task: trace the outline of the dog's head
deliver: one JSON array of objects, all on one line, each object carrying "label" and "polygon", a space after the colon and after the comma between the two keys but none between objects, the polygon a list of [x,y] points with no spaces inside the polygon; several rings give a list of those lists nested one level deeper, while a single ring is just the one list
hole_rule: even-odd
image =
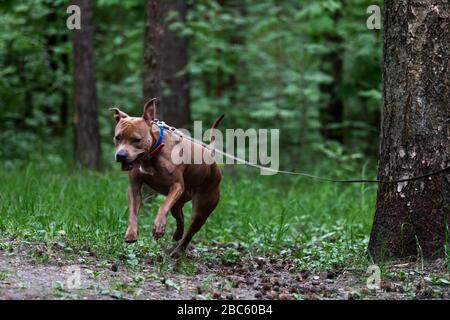
[{"label": "dog's head", "polygon": [[155,118],[156,106],[155,99],[152,99],[145,104],[142,117],[131,117],[117,108],[109,109],[114,112],[114,117],[117,123],[115,130],[114,141],[116,149],[115,155],[116,161],[120,162],[122,166],[122,170],[127,171],[131,170],[133,167],[144,154],[144,153],[149,151],[152,146],[155,142],[155,138],[151,133],[151,125]]}]

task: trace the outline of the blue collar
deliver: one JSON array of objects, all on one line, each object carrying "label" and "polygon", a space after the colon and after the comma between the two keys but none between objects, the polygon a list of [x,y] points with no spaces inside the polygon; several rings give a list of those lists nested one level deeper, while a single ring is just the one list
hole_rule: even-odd
[{"label": "blue collar", "polygon": [[162,121],[155,119],[155,124],[159,127],[160,131],[160,133],[158,139],[149,152],[145,152],[144,156],[144,160],[149,160],[155,157],[161,150],[164,146],[163,140],[164,138],[164,129],[165,123]]}]

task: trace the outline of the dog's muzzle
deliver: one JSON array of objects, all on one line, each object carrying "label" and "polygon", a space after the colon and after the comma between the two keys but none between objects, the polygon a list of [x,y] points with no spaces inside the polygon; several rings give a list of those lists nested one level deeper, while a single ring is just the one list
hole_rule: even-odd
[{"label": "dog's muzzle", "polygon": [[142,158],[145,154],[146,153],[142,153],[137,156],[134,160],[128,161],[128,153],[124,150],[119,150],[116,154],[116,161],[120,163],[123,171],[128,171],[132,170],[137,162],[142,159]]},{"label": "dog's muzzle", "polygon": [[121,167],[123,171],[128,171],[132,169],[133,167],[133,165],[127,161],[128,157],[128,155],[126,151],[124,150],[118,150],[115,156],[117,162],[121,163]]},{"label": "dog's muzzle", "polygon": [[119,150],[116,154],[116,160],[117,162],[121,162],[122,163],[126,161],[128,156],[127,152],[124,150]]}]

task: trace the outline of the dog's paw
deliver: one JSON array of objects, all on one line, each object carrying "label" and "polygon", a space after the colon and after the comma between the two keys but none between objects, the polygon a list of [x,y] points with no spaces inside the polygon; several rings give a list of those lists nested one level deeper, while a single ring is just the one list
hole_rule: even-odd
[{"label": "dog's paw", "polygon": [[178,228],[176,228],[175,232],[174,232],[172,237],[174,241],[178,241],[182,239],[183,234],[183,230]]},{"label": "dog's paw", "polygon": [[180,258],[182,257],[184,253],[183,250],[182,250],[178,247],[177,247],[170,253],[170,257],[175,260]]},{"label": "dog's paw", "polygon": [[136,242],[138,238],[138,235],[136,231],[133,231],[129,229],[127,229],[127,231],[124,237],[125,242],[130,243]]},{"label": "dog's paw", "polygon": [[165,219],[157,219],[154,224],[153,229],[153,235],[155,239],[158,239],[165,235],[165,229],[166,223]]}]

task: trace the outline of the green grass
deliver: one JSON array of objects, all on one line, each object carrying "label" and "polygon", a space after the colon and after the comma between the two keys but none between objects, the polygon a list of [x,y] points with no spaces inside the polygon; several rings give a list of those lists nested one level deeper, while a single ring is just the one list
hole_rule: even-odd
[{"label": "green grass", "polygon": [[[300,268],[327,269],[337,265],[364,267],[367,263],[366,247],[373,215],[376,185],[343,185],[317,182],[304,178],[295,178],[284,176],[260,176],[256,170],[239,168],[230,172],[225,171],[221,191],[221,200],[217,209],[194,239],[198,250],[205,251],[202,259],[232,263],[241,257],[236,248],[240,246],[250,255],[280,255],[295,259]],[[50,245],[57,243],[69,254],[83,255],[87,252],[101,258],[110,259],[122,258],[132,267],[138,265],[142,258],[155,256],[172,243],[170,238],[174,227],[173,217],[169,217],[169,226],[163,239],[157,242],[150,236],[154,214],[164,197],[146,198],[140,214],[139,242],[130,246],[122,241],[127,222],[126,175],[118,170],[98,172],[29,166],[23,169],[0,170],[0,238],[13,236],[19,239],[38,242]],[[221,255],[207,249],[216,246],[225,248]],[[189,222],[190,205],[185,207],[186,224]]]}]

